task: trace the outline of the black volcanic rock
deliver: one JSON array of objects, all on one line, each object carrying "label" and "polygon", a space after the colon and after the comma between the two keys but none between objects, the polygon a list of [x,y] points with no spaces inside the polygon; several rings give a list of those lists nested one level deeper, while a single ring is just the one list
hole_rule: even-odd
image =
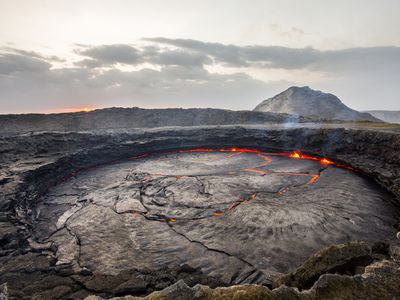
[{"label": "black volcanic rock", "polygon": [[323,274],[334,274],[336,273],[350,275],[354,275],[356,269],[370,264],[372,260],[371,250],[366,242],[354,241],[349,243],[336,245],[325,248],[319,251],[306,260],[304,264],[293,272],[283,276],[273,284],[277,287],[283,285],[297,287],[300,289],[307,289],[311,288],[315,281]]},{"label": "black volcanic rock", "polygon": [[[283,285],[278,288],[271,290],[265,286],[255,285],[239,285],[227,287],[211,288],[200,284],[190,288],[184,281],[179,281],[173,285],[161,291],[154,292],[148,296],[143,298],[128,296],[124,297],[110,298],[112,300],[131,300],[135,299],[152,300],[173,300],[177,299],[181,300],[192,299],[204,300],[247,299],[259,299],[272,300],[285,299],[308,300],[326,300],[349,299],[399,299],[400,279],[399,263],[386,260],[381,260],[366,267],[362,275],[350,276],[338,274],[325,274],[318,278],[313,287],[307,290],[300,291],[295,287],[290,287]],[[92,295],[84,299],[86,300],[106,300],[102,297]]]},{"label": "black volcanic rock", "polygon": [[279,94],[260,103],[253,111],[278,113],[295,114],[295,115],[311,117],[318,119],[334,120],[353,121],[381,121],[367,113],[361,113],[355,110],[351,109],[341,102],[339,98],[334,95],[317,91],[306,86],[304,87],[292,87]]}]

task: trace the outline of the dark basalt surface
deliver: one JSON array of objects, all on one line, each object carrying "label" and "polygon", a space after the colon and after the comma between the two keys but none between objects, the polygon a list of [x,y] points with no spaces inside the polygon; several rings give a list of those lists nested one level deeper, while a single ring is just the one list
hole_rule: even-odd
[{"label": "dark basalt surface", "polygon": [[[397,244],[394,238],[399,225],[397,204],[400,194],[399,169],[399,135],[392,133],[338,129],[286,129],[288,130],[238,127],[175,128],[102,134],[82,133],[45,133],[4,138],[0,140],[0,156],[1,258],[0,283],[7,283],[9,298],[82,298],[90,294],[106,296],[134,294],[143,295],[162,289],[182,279],[190,286],[200,283],[212,287],[237,284],[255,283],[269,287],[284,284],[308,290],[324,273],[355,274],[369,264],[382,259],[391,260],[390,268],[396,269]],[[317,161],[297,160],[263,153],[219,152],[172,152],[181,149],[199,148],[246,147],[268,152],[300,150],[311,155],[328,157],[338,163],[354,167],[358,172],[321,164]],[[345,256],[334,251],[322,252],[321,257],[337,257],[333,266],[329,258],[323,267],[308,263],[303,271],[296,271],[310,255],[324,247],[364,239],[368,248],[350,247]]]}]

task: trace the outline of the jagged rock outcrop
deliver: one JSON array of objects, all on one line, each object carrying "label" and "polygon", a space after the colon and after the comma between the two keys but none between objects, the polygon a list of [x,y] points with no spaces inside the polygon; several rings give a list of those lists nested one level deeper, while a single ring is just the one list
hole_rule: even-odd
[{"label": "jagged rock outcrop", "polygon": [[263,101],[253,110],[255,111],[277,113],[283,113],[295,115],[311,117],[318,120],[332,120],[355,121],[381,121],[367,113],[362,113],[355,110],[351,109],[341,102],[339,98],[332,94],[317,91],[306,86],[304,87],[292,87],[273,97]]},{"label": "jagged rock outcrop", "polygon": [[[197,285],[192,288],[186,285],[183,281],[179,281],[173,285],[161,291],[153,293],[145,297],[135,297],[131,296],[111,298],[113,300],[208,300],[226,300],[230,299],[241,300],[277,300],[281,299],[296,300],[325,300],[348,299],[369,299],[373,300],[384,299],[400,299],[400,265],[395,262],[387,260],[381,260],[365,267],[364,271],[358,275],[352,276],[337,274],[326,274],[319,277],[313,286],[309,289],[301,291],[295,287],[289,287],[284,285],[272,290],[266,287],[257,285],[244,285],[213,289],[209,287],[201,285]],[[103,300],[103,298],[96,296],[89,296],[84,300]]]},{"label": "jagged rock outcrop", "polygon": [[347,244],[336,245],[320,250],[309,258],[301,267],[290,273],[283,276],[274,283],[275,288],[281,285],[296,287],[302,290],[311,288],[315,281],[322,275],[328,273],[334,274],[339,273],[350,275],[357,273],[357,267],[364,267],[372,262],[372,251],[367,244],[368,243],[355,241]]}]

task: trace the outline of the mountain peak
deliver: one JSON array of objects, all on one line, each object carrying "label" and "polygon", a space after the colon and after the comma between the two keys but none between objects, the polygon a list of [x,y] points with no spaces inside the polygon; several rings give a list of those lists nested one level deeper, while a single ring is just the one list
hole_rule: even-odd
[{"label": "mountain peak", "polygon": [[296,86],[292,86],[287,89],[289,90],[313,90],[308,86],[304,86],[300,87]]},{"label": "mountain peak", "polygon": [[299,87],[297,86],[293,86],[275,96],[261,102],[254,110],[257,111],[292,114],[309,117],[313,117],[319,119],[353,121],[365,120],[374,121],[380,121],[367,113],[361,113],[348,107],[336,96],[332,94],[323,92],[318,90],[314,90],[308,86]]}]

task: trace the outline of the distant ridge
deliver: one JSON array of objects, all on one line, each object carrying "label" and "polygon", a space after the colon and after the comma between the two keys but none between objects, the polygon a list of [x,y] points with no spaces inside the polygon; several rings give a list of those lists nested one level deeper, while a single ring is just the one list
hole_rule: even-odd
[{"label": "distant ridge", "polygon": [[[173,108],[167,109],[145,109],[134,107],[132,108],[112,108],[100,109],[89,112],[61,113],[55,114],[19,114],[0,115],[0,135],[6,135],[30,132],[45,131],[82,131],[104,129],[154,128],[152,127],[178,126],[224,125],[246,124],[285,123],[290,116],[282,114],[248,111],[237,111],[207,108],[203,109],[198,108],[188,109]],[[302,122],[304,118],[298,120]]]},{"label": "distant ridge", "polygon": [[295,114],[300,116],[311,117],[315,119],[351,121],[382,121],[367,113],[362,113],[352,109],[343,104],[339,98],[332,94],[326,93],[312,89],[307,86],[302,87],[291,87],[283,92],[273,97],[263,101],[254,109],[254,111],[280,113]]},{"label": "distant ridge", "polygon": [[400,124],[400,111],[396,111],[378,110],[373,110],[369,111],[365,111],[375,117],[380,119],[386,122],[391,123],[396,123]]}]

